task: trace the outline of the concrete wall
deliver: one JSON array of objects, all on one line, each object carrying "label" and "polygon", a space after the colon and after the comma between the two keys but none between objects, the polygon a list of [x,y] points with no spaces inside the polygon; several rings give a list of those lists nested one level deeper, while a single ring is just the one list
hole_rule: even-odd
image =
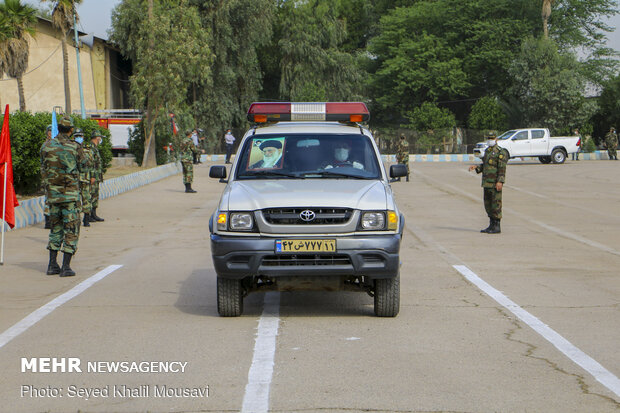
[{"label": "concrete wall", "polygon": [[[63,71],[63,61],[60,37],[60,32],[52,27],[51,23],[45,20],[39,20],[35,37],[29,40],[30,45],[29,66],[23,78],[26,107],[30,112],[51,111],[56,106],[61,106],[64,112],[65,106]],[[98,107],[95,91],[94,73],[99,78],[100,56],[92,58],[90,48],[83,45],[80,49],[80,56],[85,107],[89,109]],[[72,32],[68,41],[69,73],[72,109],[80,109],[80,102],[76,52]],[[0,82],[0,102],[3,107],[8,103],[12,112],[19,109],[19,101],[17,85],[17,80],[5,76]],[[105,78],[103,78],[103,97],[99,100],[105,103]],[[97,64],[98,68],[96,73],[93,69],[93,59]]]}]

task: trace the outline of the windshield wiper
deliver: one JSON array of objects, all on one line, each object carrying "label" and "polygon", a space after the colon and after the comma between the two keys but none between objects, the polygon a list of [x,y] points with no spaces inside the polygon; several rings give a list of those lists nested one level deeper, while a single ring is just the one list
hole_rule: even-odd
[{"label": "windshield wiper", "polygon": [[361,176],[344,173],[330,171],[324,170],[325,171],[320,171],[306,172],[303,174],[304,176],[311,175],[318,175],[324,177],[333,177],[337,178],[341,177],[359,179],[368,179],[365,177],[361,177]]},{"label": "windshield wiper", "polygon": [[298,175],[300,174],[281,172],[282,171],[263,170],[258,171],[248,171],[239,177],[262,176],[280,176],[290,178],[301,179],[305,179],[305,177]]}]

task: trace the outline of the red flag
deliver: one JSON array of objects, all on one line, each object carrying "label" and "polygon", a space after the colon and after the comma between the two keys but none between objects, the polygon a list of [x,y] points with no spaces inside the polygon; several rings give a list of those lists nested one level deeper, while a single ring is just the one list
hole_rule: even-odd
[{"label": "red flag", "polygon": [[[14,189],[13,182],[13,172],[10,140],[9,125],[9,106],[7,103],[4,115],[4,119],[0,136],[0,202],[0,218],[4,217],[5,222],[9,225],[10,229],[15,227],[15,217],[14,208],[19,205]],[[6,202],[6,211],[3,211],[3,206]],[[6,190],[6,200],[2,199]]]},{"label": "red flag", "polygon": [[178,129],[175,120],[175,115],[173,114],[169,114],[171,122],[172,130],[174,136],[176,136],[178,132]]}]

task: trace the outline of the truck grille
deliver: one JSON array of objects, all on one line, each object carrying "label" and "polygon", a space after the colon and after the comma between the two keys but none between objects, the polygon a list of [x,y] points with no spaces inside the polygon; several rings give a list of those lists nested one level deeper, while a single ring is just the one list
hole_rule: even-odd
[{"label": "truck grille", "polygon": [[[266,209],[261,212],[265,219],[269,224],[278,225],[334,225],[347,223],[353,214],[353,210],[349,209],[327,208],[287,208],[283,209]],[[301,213],[305,211],[311,211],[314,215],[314,219],[306,221],[301,218]]]},{"label": "truck grille", "polygon": [[325,265],[336,266],[351,266],[351,261],[348,255],[343,255],[306,254],[296,254],[294,255],[269,255],[264,257],[262,261],[262,266],[321,266]]}]

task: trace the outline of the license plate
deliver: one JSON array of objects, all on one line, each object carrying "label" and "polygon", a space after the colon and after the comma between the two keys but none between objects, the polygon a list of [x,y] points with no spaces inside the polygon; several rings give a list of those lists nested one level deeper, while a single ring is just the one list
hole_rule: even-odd
[{"label": "license plate", "polygon": [[309,239],[305,240],[301,239],[295,240],[276,240],[275,249],[276,253],[299,252],[336,252],[336,240],[332,239]]}]

